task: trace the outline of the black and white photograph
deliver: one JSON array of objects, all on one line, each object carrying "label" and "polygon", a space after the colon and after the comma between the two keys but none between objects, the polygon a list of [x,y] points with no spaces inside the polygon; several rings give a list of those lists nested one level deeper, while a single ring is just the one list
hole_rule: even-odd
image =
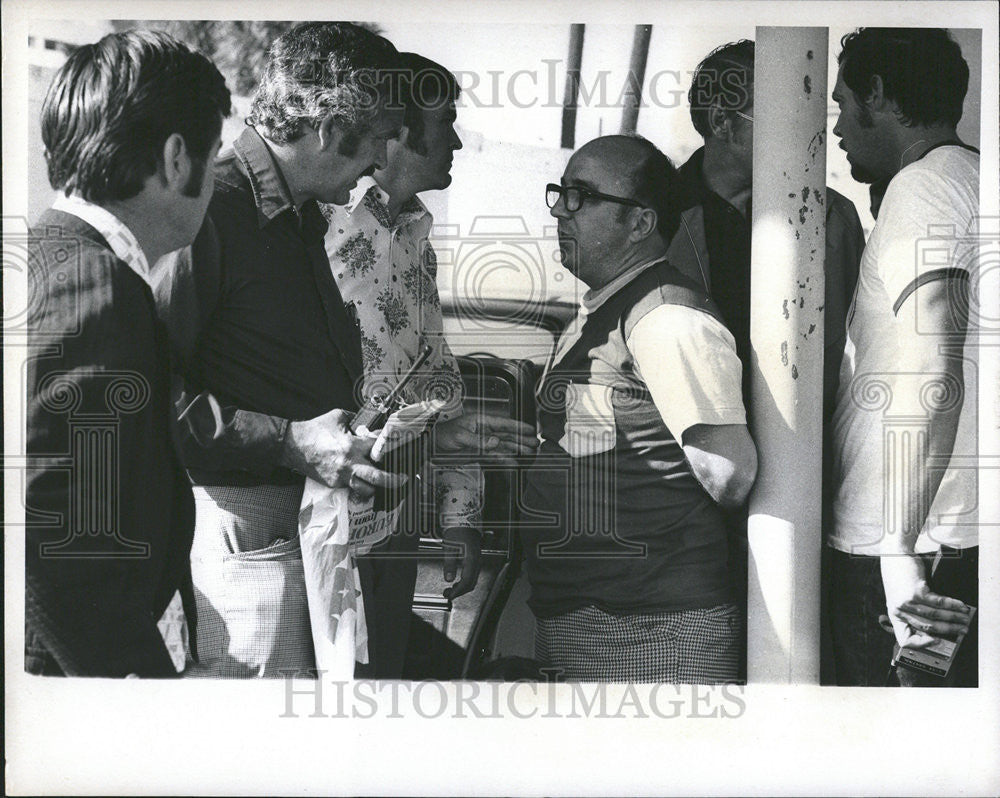
[{"label": "black and white photograph", "polygon": [[1000,195],[997,4],[990,2],[413,2],[17,2],[3,4],[3,249],[5,670],[5,793],[13,795],[996,795],[1000,787]]}]

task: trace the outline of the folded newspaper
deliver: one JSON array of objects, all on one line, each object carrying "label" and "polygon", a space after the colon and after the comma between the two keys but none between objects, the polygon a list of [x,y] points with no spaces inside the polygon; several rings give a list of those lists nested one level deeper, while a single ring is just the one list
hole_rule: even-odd
[{"label": "folded newspaper", "polygon": [[[369,551],[394,531],[403,497],[392,507],[376,507],[374,498],[358,501],[347,488],[331,488],[307,478],[299,516],[299,530],[311,627],[316,657],[316,666],[323,678],[353,679],[355,662],[369,663],[367,626],[356,557]],[[372,454],[384,456],[420,436],[444,406],[444,402],[428,401],[405,406],[391,415],[377,437]]]}]

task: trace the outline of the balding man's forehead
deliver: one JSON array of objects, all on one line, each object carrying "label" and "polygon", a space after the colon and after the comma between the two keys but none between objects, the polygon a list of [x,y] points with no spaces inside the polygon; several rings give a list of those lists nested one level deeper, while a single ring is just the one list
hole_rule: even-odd
[{"label": "balding man's forehead", "polygon": [[579,158],[575,156],[567,166],[562,179],[564,185],[588,188],[596,191],[618,195],[628,194],[631,187],[630,182],[631,169],[619,163],[592,157],[586,153]]},{"label": "balding man's forehead", "polygon": [[636,167],[647,155],[646,149],[640,143],[624,138],[618,141],[600,139],[583,146],[571,157],[564,174],[564,183],[571,185],[575,184],[597,189],[609,193],[631,189],[631,177]]}]

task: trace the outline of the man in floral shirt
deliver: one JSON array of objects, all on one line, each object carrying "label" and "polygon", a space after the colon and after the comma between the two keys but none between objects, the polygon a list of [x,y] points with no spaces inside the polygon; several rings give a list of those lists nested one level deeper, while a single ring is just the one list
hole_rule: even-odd
[{"label": "man in floral shirt", "polygon": [[[415,54],[401,54],[404,125],[399,139],[389,142],[387,167],[359,181],[346,206],[322,205],[330,226],[325,239],[333,273],[344,300],[354,304],[360,325],[364,366],[364,395],[386,391],[396,383],[427,345],[433,352],[419,374],[408,385],[403,399],[410,403],[432,398],[444,399],[446,406],[435,429],[435,452],[447,448],[450,455],[475,435],[512,433],[531,449],[534,445],[534,430],[499,419],[461,417],[462,383],[456,361],[443,336],[441,306],[436,284],[436,257],[428,240],[433,218],[416,194],[449,186],[454,152],[463,146],[454,128],[459,87],[453,75],[438,64]],[[394,535],[358,562],[369,618],[370,648],[377,678],[399,678],[403,665],[416,572],[416,550],[420,531],[403,516]],[[424,488],[433,492],[445,546],[444,579],[452,583],[460,567],[461,579],[444,593],[454,598],[474,588],[479,572],[482,478],[478,464],[426,468]]]}]

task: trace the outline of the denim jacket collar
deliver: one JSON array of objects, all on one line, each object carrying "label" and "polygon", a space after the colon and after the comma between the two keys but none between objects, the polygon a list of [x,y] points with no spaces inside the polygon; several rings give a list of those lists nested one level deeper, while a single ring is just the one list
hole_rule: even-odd
[{"label": "denim jacket collar", "polygon": [[295,211],[290,191],[278,165],[264,139],[253,126],[248,126],[233,144],[234,151],[247,172],[257,210],[259,226],[264,227],[287,210]]}]

